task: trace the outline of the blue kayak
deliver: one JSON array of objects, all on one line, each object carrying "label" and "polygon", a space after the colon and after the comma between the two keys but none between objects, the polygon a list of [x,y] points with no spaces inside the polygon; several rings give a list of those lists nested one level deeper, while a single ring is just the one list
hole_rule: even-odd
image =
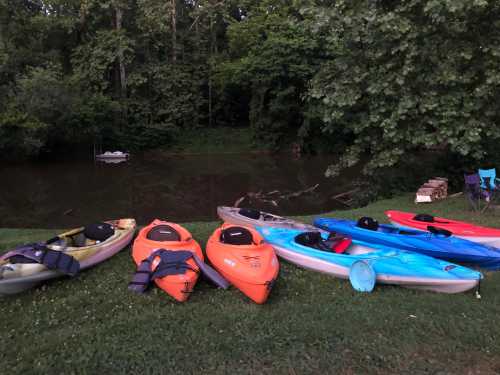
[{"label": "blue kayak", "polygon": [[370,218],[364,217],[357,222],[349,220],[326,218],[317,218],[314,222],[315,227],[347,235],[359,242],[373,247],[384,246],[411,251],[441,259],[478,266],[486,269],[493,270],[500,268],[500,249],[473,242],[453,236],[448,231],[430,226],[430,232],[424,232],[416,230],[399,228],[389,224],[381,224]]},{"label": "blue kayak", "polygon": [[348,279],[352,265],[359,261],[363,261],[369,264],[374,270],[377,283],[393,284],[411,288],[421,289],[447,293],[456,293],[465,291],[478,286],[479,282],[482,277],[481,273],[464,267],[416,253],[390,248],[370,248],[353,240],[347,248],[342,249],[342,253],[337,253],[335,245],[330,243],[330,234],[325,231],[315,233],[293,229],[265,227],[255,227],[274,248],[278,256],[298,266],[329,274],[341,278]]}]

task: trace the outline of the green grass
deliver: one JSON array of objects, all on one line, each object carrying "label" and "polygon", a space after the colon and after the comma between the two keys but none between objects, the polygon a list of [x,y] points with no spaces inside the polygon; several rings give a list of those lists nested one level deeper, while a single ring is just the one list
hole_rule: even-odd
[{"label": "green grass", "polygon": [[169,151],[183,153],[229,153],[256,152],[270,150],[267,145],[258,144],[254,143],[252,129],[249,127],[240,128],[226,127],[216,127],[212,128],[201,128],[184,130],[175,136],[173,144],[169,147]]},{"label": "green grass", "polygon": [[[475,299],[472,292],[454,295],[438,294],[380,285],[372,294],[355,293],[347,282],[282,263],[279,279],[267,304],[258,307],[234,289],[220,291],[204,281],[199,281],[189,301],[184,304],[176,303],[158,288],[152,288],[146,295],[135,295],[126,289],[134,268],[128,248],[108,261],[71,279],[59,279],[17,296],[5,298],[0,302],[0,359],[4,373],[110,373],[282,373],[291,374],[314,373],[393,373],[404,374],[427,373],[500,373],[500,327],[498,323],[500,312],[500,273],[487,273],[482,286],[482,300]],[[476,216],[467,211],[462,197],[426,206],[418,206],[419,211],[444,215],[500,227],[500,219],[492,213]],[[377,202],[365,208],[334,213],[338,216],[354,218],[364,215],[384,219],[383,210],[393,208],[417,210],[408,194],[394,199]],[[43,239],[55,234],[53,230],[22,230],[2,229],[0,233],[0,248],[6,249],[18,243]],[[185,225],[203,245],[217,223],[189,223]]]}]

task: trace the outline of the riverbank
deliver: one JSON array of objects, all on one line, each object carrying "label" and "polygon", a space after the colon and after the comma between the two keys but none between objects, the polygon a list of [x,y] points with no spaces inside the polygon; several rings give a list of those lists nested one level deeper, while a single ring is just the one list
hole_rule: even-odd
[{"label": "riverbank", "polygon": [[232,127],[220,127],[208,128],[204,127],[192,129],[184,129],[174,136],[172,144],[168,146],[167,151],[174,153],[187,154],[235,153],[254,152],[269,152],[273,150],[269,145],[256,143],[254,139],[254,134],[252,128],[247,126],[238,128]]},{"label": "riverbank", "polygon": [[[496,340],[500,335],[500,328],[496,322],[500,313],[500,273],[487,273],[481,287],[483,299],[477,301],[472,293],[445,295],[387,286],[377,287],[372,294],[355,293],[348,282],[298,268],[283,261],[279,279],[266,306],[256,306],[233,288],[227,291],[218,290],[203,280],[198,283],[189,301],[184,304],[177,304],[155,287],[142,297],[131,293],[126,286],[134,269],[128,248],[105,263],[72,279],[60,279],[15,297],[3,299],[0,305],[1,323],[0,357],[3,368],[12,373],[94,372],[189,373],[199,372],[234,373],[436,373],[492,373],[500,371],[500,348]],[[380,201],[363,208],[327,214],[353,219],[363,215],[385,221],[384,210],[394,208],[443,215],[487,225],[500,226],[500,217],[492,212],[478,216],[468,211],[465,199],[460,197],[425,206],[415,206],[412,202],[413,195],[407,195]],[[0,229],[0,249],[6,249],[17,244],[46,238],[57,232],[51,230]],[[203,245],[218,222],[184,224]],[[313,217],[302,217],[307,222]]]}]

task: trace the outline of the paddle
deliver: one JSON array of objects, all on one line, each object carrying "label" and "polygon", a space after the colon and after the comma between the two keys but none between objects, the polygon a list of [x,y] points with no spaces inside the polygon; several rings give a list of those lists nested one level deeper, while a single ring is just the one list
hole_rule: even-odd
[{"label": "paddle", "polygon": [[373,268],[369,262],[363,260],[359,260],[354,262],[350,268],[349,275],[349,279],[352,286],[356,291],[369,293],[373,291],[376,281],[376,274]]}]

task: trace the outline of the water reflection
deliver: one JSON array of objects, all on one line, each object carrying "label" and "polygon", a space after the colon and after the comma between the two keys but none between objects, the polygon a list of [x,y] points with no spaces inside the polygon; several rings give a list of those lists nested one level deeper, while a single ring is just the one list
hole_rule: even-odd
[{"label": "water reflection", "polygon": [[281,214],[312,214],[340,208],[339,203],[331,199],[332,195],[347,190],[358,171],[354,169],[345,172],[336,179],[326,179],[323,174],[332,157],[324,156],[295,159],[288,155],[248,154],[178,155],[155,154],[139,155],[124,163],[115,164],[97,163],[90,161],[58,161],[0,165],[4,181],[0,186],[0,227],[31,227],[60,228],[69,227],[102,219],[129,216],[135,217],[141,225],[157,217],[177,221],[199,221],[216,219],[216,205],[230,205],[248,192],[287,191],[296,191],[306,189],[318,183],[319,187],[314,193],[281,202],[278,208],[259,206]]}]

